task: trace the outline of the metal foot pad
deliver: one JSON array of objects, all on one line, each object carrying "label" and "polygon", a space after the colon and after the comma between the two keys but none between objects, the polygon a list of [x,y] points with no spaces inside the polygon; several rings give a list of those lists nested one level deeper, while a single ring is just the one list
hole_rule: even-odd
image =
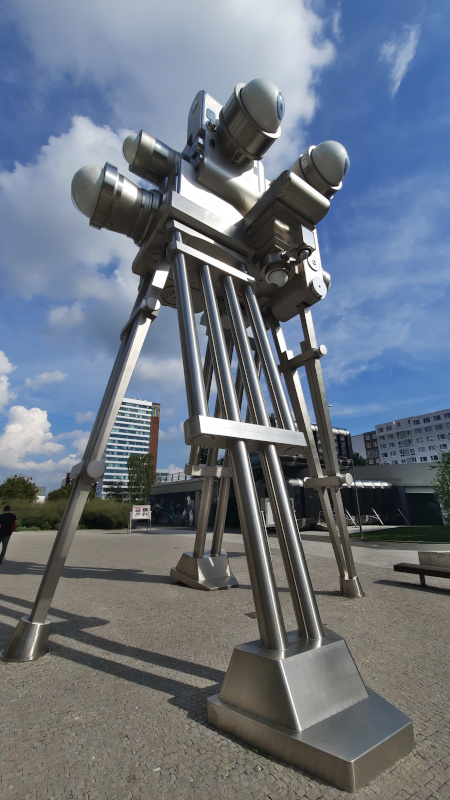
[{"label": "metal foot pad", "polygon": [[368,698],[300,732],[295,732],[242,710],[222,703],[218,695],[208,698],[208,720],[210,724],[277,758],[348,792],[355,792],[366,785],[412,750],[414,746],[414,736],[411,720],[374,692],[368,688]]},{"label": "metal foot pad", "polygon": [[289,648],[284,651],[265,650],[258,641],[235,646],[220,694],[208,699],[208,720],[211,724],[276,757],[348,791],[357,791],[411,750],[414,745],[412,723],[406,716],[365,686],[343,638],[327,629],[322,640],[301,640],[297,634],[288,634]]},{"label": "metal foot pad", "polygon": [[44,655],[48,652],[48,640],[50,629],[50,621],[48,617],[44,623],[31,622],[27,616],[23,616],[20,620],[11,638],[0,655],[0,659],[6,662],[17,662],[32,661]]},{"label": "metal foot pad", "polygon": [[361,598],[365,596],[360,583],[359,578],[356,576],[352,578],[348,578],[340,577],[340,590],[341,594],[348,597],[357,598]]},{"label": "metal foot pad", "polygon": [[205,553],[203,557],[197,557],[190,553],[183,553],[176,567],[171,569],[170,574],[172,578],[192,588],[203,590],[214,590],[238,587],[238,582],[230,569],[228,557],[223,551],[220,556],[211,556]]}]

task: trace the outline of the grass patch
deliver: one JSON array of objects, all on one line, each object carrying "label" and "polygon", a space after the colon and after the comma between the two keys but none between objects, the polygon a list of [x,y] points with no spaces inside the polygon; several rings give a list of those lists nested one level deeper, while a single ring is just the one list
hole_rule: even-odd
[{"label": "grass patch", "polygon": [[[411,541],[431,543],[450,543],[450,525],[440,526],[404,526],[396,528],[381,527],[377,530],[363,531],[363,539],[369,541],[386,541],[411,542]],[[360,538],[360,532],[350,534],[350,538]]]}]

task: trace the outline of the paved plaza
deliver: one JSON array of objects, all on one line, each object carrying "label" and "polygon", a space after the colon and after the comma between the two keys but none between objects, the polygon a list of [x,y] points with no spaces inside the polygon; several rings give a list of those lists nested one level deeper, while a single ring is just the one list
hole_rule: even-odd
[{"label": "paved plaza", "polygon": [[[168,575],[184,550],[192,550],[194,533],[160,528],[148,532],[77,531],[51,610],[50,653],[33,663],[0,664],[1,698],[0,797],[4,800],[28,800],[77,798],[108,800],[151,800],[158,798],[288,800],[300,798],[332,800],[351,796],[269,757],[210,727],[206,720],[206,699],[219,691],[235,644],[259,638],[241,535],[225,534],[225,547],[240,588],[204,593],[174,583]],[[359,600],[344,599],[338,592],[337,567],[326,535],[304,534],[304,548],[324,625],[344,636],[366,684],[413,719],[416,749],[354,797],[382,800],[450,800],[449,645],[450,582],[427,577],[428,588],[420,589],[418,577],[394,573],[391,566],[398,561],[417,561],[417,545],[404,545],[398,550],[372,543],[356,544],[353,550],[365,597]],[[12,537],[6,559],[0,569],[0,648],[5,644],[20,617],[30,611],[55,536],[54,532],[18,532]],[[276,539],[272,539],[274,565],[288,630],[296,627]]]}]

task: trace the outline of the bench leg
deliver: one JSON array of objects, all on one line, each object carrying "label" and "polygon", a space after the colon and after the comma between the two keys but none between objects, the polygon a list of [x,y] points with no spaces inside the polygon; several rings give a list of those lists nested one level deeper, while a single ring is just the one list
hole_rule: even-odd
[{"label": "bench leg", "polygon": [[425,576],[422,574],[419,575],[420,579],[420,582],[421,586],[425,587],[426,585]]}]

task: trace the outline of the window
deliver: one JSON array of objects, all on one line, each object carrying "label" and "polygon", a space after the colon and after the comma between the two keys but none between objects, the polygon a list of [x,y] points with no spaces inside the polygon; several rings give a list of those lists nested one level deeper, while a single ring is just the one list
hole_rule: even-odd
[{"label": "window", "polygon": [[401,422],[396,422],[396,426],[399,427],[401,426]]},{"label": "window", "polygon": [[385,436],[381,436],[379,437],[380,441],[385,441]]},{"label": "window", "polygon": [[417,428],[416,433],[422,433],[422,428]]},{"label": "window", "polygon": [[428,442],[432,442],[434,441],[434,437],[432,436],[427,436],[427,440]]},{"label": "window", "polygon": [[441,430],[443,429],[443,425],[442,424],[438,424],[435,426],[436,430]]},{"label": "window", "polygon": [[398,464],[398,460],[393,460],[393,462],[391,462],[395,465]]},{"label": "window", "polygon": [[450,412],[448,412],[444,414],[444,418],[449,419],[450,419]]},{"label": "window", "polygon": [[435,415],[434,414],[433,418],[436,422],[437,421],[441,419],[441,415]]},{"label": "window", "polygon": [[424,441],[423,437],[418,437],[417,439],[417,443],[422,443]]},{"label": "window", "polygon": [[394,435],[393,434],[389,434],[388,437],[388,439],[393,439],[394,437]]},{"label": "window", "polygon": [[438,460],[438,456],[436,455],[432,455],[429,460],[436,461]]},{"label": "window", "polygon": [[430,451],[435,451],[436,449],[437,448],[433,445],[430,445],[429,448]]},{"label": "window", "polygon": [[381,454],[383,458],[387,458],[388,453],[387,455],[387,453],[383,453]]},{"label": "window", "polygon": [[413,440],[411,439],[405,439],[403,444],[405,445],[409,445],[413,444]]},{"label": "window", "polygon": [[378,429],[376,429],[380,432],[383,432],[384,430],[384,428],[382,427],[378,427]]},{"label": "window", "polygon": [[390,456],[393,456],[397,455],[396,451],[394,450],[395,451],[390,451]]},{"label": "window", "polygon": [[418,460],[414,457],[412,457],[411,460],[412,463],[416,463],[417,461]]},{"label": "window", "polygon": [[402,458],[401,461],[402,464],[406,464],[407,462],[405,458]]},{"label": "window", "polygon": [[392,426],[390,425],[388,426],[386,426],[386,431],[390,431],[392,430]]},{"label": "window", "polygon": [[406,432],[406,436],[411,436],[412,434],[411,430],[407,430]]},{"label": "window", "polygon": [[426,448],[422,446],[423,447],[419,447],[418,449],[418,452],[426,452]]},{"label": "window", "polygon": [[428,432],[432,432],[432,428],[430,425],[429,427],[425,427],[425,431],[426,433]]},{"label": "window", "polygon": [[410,448],[409,452],[410,452],[411,455],[415,455],[415,450],[414,448]]},{"label": "window", "polygon": [[370,440],[371,436],[370,434],[365,434],[365,440]]},{"label": "window", "polygon": [[420,456],[420,461],[422,462],[426,462],[428,460],[427,456],[422,456],[421,458]]},{"label": "window", "polygon": [[420,420],[413,420],[413,425],[420,425]]},{"label": "window", "polygon": [[444,434],[438,434],[436,438],[441,440],[446,438],[446,435]]},{"label": "window", "polygon": [[424,423],[430,422],[430,417],[424,417],[423,420]]},{"label": "window", "polygon": [[442,451],[443,450],[449,449],[448,448],[447,444],[440,444],[439,447]]},{"label": "window", "polygon": [[405,451],[404,450],[400,450],[400,456],[404,456],[405,455]]}]

